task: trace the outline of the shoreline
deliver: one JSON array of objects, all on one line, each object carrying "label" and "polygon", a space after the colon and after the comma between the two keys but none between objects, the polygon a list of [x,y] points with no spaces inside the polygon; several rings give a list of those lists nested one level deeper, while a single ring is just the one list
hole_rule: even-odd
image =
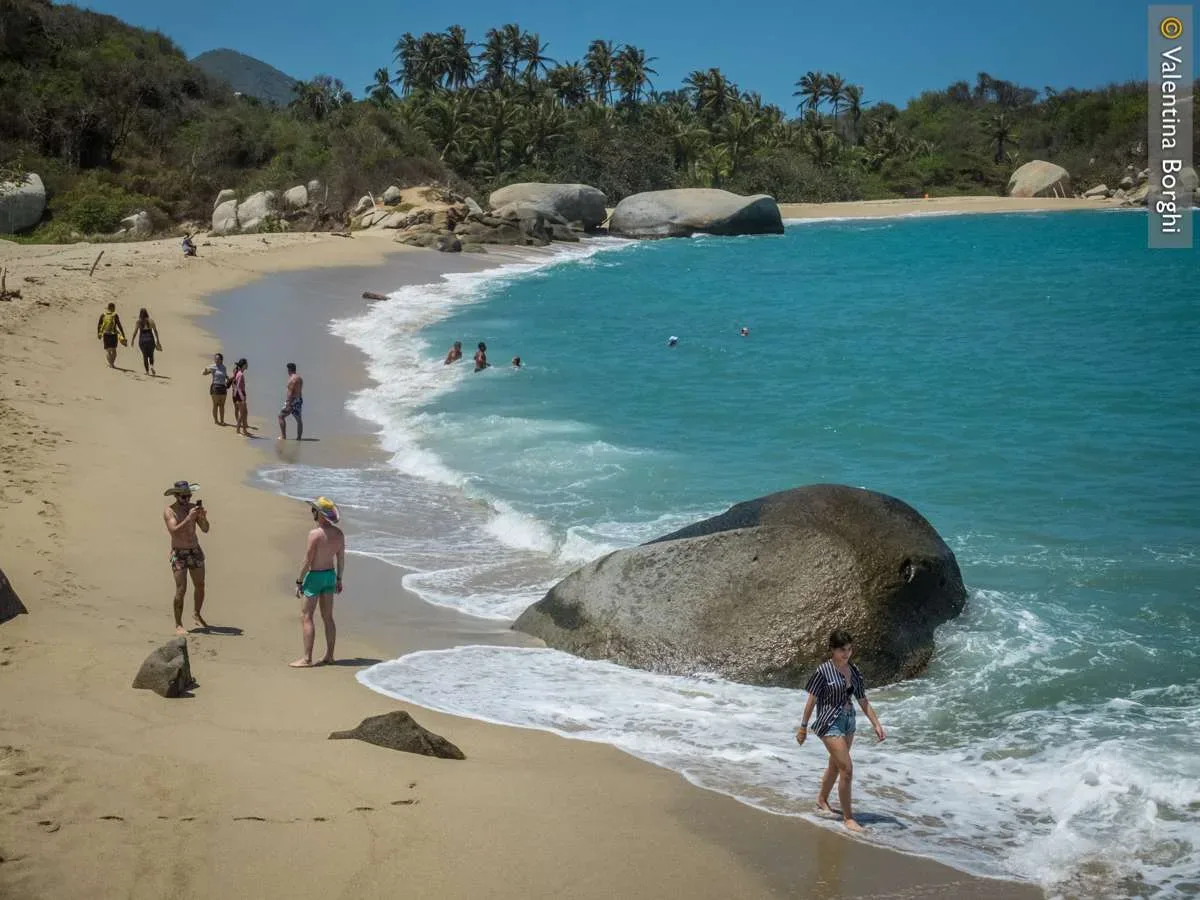
[{"label": "shoreline", "polygon": [[[657,896],[676,890],[699,896],[879,896],[905,884],[926,896],[1035,897],[1036,887],[969,877],[929,860],[871,847],[798,820],[764,814],[602,745],[562,741],[544,732],[494,726],[389,702],[357,685],[351,671],[387,655],[351,627],[339,634],[339,666],[299,673],[286,667],[300,641],[289,581],[308,522],[305,508],[245,483],[262,461],[255,445],[212,426],[198,373],[213,340],[204,332],[208,296],[280,272],[431,258],[385,241],[297,235],[202,240],[200,261],[181,261],[175,241],[104,246],[106,263],[93,277],[65,268],[90,265],[96,247],[0,247],[0,260],[27,293],[0,319],[0,456],[7,479],[0,494],[3,567],[30,612],[0,625],[0,692],[7,715],[0,725],[0,857],[0,887],[19,897],[285,895],[353,889],[361,896],[389,896],[398,881],[448,896]],[[168,702],[128,685],[144,654],[170,638],[170,578],[161,526],[162,488],[183,475],[199,482],[214,525],[204,544],[210,560],[207,617],[232,632],[188,637],[198,686],[194,698]],[[92,329],[99,302],[113,296],[128,319],[144,303],[160,325],[164,347],[159,379],[105,369]],[[412,709],[419,722],[462,746],[469,760],[455,763],[392,753],[357,742],[326,743],[325,734],[396,707]],[[250,415],[263,437],[274,435],[273,408],[255,381]]]},{"label": "shoreline", "polygon": [[1107,199],[1055,198],[1018,198],[994,196],[957,196],[923,199],[897,199],[819,203],[780,203],[779,208],[784,222],[814,219],[866,219],[929,215],[970,214],[997,214],[1027,212],[1062,212],[1066,211],[1123,209],[1120,202]]}]

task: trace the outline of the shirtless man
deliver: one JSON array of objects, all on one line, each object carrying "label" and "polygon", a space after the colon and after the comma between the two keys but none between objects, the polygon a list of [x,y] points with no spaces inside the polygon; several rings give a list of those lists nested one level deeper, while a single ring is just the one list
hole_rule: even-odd
[{"label": "shirtless man", "polygon": [[478,372],[489,367],[487,359],[487,344],[481,341],[478,345],[478,348],[474,356],[475,372]]},{"label": "shirtless man", "polygon": [[304,656],[289,665],[298,668],[312,667],[315,637],[314,610],[319,606],[323,621],[327,648],[325,655],[316,665],[333,664],[336,629],[333,614],[334,595],[342,592],[345,551],[345,536],[337,524],[341,517],[334,502],[322,497],[310,502],[313,519],[318,525],[308,535],[306,552],[300,575],[296,580],[296,596],[303,599],[301,616]]},{"label": "shirtless man", "polygon": [[295,418],[297,427],[297,441],[302,440],[303,430],[302,410],[303,404],[302,392],[303,388],[303,378],[297,374],[297,368],[295,364],[290,362],[285,365],[288,373],[285,401],[279,413],[278,420],[280,428],[280,440],[286,440],[287,436],[286,418],[289,414]]},{"label": "shirtless man", "polygon": [[444,362],[445,366],[461,360],[462,356],[462,341],[455,341],[452,347],[448,352]]},{"label": "shirtless man", "polygon": [[201,614],[205,593],[205,557],[198,541],[196,527],[207,534],[210,527],[202,501],[191,504],[192,492],[199,487],[186,481],[179,481],[164,492],[164,496],[173,496],[173,503],[164,510],[164,521],[171,538],[171,550],[169,558],[175,582],[174,606],[175,628],[177,634],[187,634],[182,622],[183,609],[189,571],[192,577],[194,600],[194,623],[201,628],[208,627]]}]

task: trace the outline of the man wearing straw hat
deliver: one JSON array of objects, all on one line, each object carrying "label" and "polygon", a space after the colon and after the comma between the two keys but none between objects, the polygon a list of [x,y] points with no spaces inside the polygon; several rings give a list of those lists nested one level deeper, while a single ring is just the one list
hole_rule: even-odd
[{"label": "man wearing straw hat", "polygon": [[296,596],[302,599],[302,628],[304,656],[289,665],[298,668],[312,667],[315,637],[314,610],[319,607],[323,622],[327,648],[326,655],[316,664],[321,665],[333,663],[336,629],[333,617],[334,596],[342,591],[342,578],[344,569],[345,541],[344,534],[338,526],[340,515],[336,505],[324,496],[310,502],[313,519],[318,524],[308,535],[306,553],[300,574],[296,581]]},{"label": "man wearing straw hat", "polygon": [[164,496],[173,496],[173,503],[164,510],[164,520],[171,539],[171,550],[169,558],[175,582],[174,610],[176,634],[187,634],[182,622],[183,609],[189,571],[192,579],[194,598],[194,623],[201,628],[208,627],[201,614],[205,593],[205,558],[196,533],[197,525],[203,533],[208,533],[210,527],[202,501],[191,504],[192,493],[200,486],[185,480],[178,481],[164,492]]}]

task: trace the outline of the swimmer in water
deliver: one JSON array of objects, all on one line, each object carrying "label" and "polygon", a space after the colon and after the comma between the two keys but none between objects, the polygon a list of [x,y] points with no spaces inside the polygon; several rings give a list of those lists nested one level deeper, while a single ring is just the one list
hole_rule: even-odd
[{"label": "swimmer in water", "polygon": [[522,366],[521,357],[517,356],[512,358],[512,368],[519,368]]},{"label": "swimmer in water", "polygon": [[445,366],[458,361],[462,358],[462,341],[455,341],[452,347],[448,352],[444,362]]},{"label": "swimmer in water", "polygon": [[487,348],[485,342],[478,342],[478,349],[474,355],[475,373],[489,367],[486,352]]},{"label": "swimmer in water", "polygon": [[740,336],[749,336],[749,331],[748,327],[743,326],[740,330]]},{"label": "swimmer in water", "polygon": [[677,336],[670,336],[667,342],[667,346],[672,347],[677,346],[679,339]]}]

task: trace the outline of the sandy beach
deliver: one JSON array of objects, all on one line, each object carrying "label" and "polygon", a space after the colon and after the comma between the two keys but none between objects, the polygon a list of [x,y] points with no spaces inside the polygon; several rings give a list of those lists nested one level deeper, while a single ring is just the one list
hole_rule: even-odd
[{"label": "sandy beach", "polygon": [[[765,814],[605,746],[447,716],[390,701],[355,682],[357,669],[412,649],[514,639],[501,628],[428,607],[403,592],[394,569],[351,556],[339,609],[338,665],[302,671],[287,668],[300,649],[294,582],[310,521],[307,506],[247,485],[247,475],[272,458],[285,463],[371,450],[361,430],[339,439],[346,393],[362,375],[321,368],[311,385],[313,444],[276,446],[274,413],[281,397],[283,349],[244,347],[235,354],[251,357],[250,420],[260,439],[248,441],[212,424],[202,369],[215,346],[205,323],[206,298],[272,275],[300,297],[244,311],[306,359],[318,355],[327,318],[355,303],[365,284],[383,292],[501,261],[501,254],[471,259],[409,249],[380,237],[296,234],[201,239],[199,259],[184,261],[174,240],[108,245],[26,246],[0,241],[0,264],[24,297],[0,307],[0,563],[30,613],[0,624],[0,892],[5,900],[113,897],[744,897],[1033,898],[1042,894],[1032,887],[974,878],[933,862],[886,851],[795,819]],[[187,637],[197,686],[192,697],[169,701],[129,686],[143,658],[174,633],[163,489],[183,477],[197,483],[209,513],[207,620],[217,629]],[[436,760],[326,737],[370,716],[402,708],[465,751],[466,762]],[[164,341],[156,378],[144,377],[135,348],[121,350],[117,371],[107,369],[95,332],[96,317],[111,299],[129,330],[141,306],[149,307]],[[966,199],[786,206],[783,216],[896,215],[911,211],[1009,211],[1017,201]],[[357,267],[335,297],[330,280],[293,273]],[[1095,201],[1020,201],[1019,209],[1095,207]],[[797,762],[797,777],[817,781],[814,756]]]},{"label": "sandy beach", "polygon": [[1118,208],[1120,203],[1109,199],[1047,198],[1021,198],[990,196],[963,196],[923,199],[903,199],[829,203],[784,203],[779,205],[783,219],[852,218],[872,218],[921,214],[957,214],[1055,211]]}]

